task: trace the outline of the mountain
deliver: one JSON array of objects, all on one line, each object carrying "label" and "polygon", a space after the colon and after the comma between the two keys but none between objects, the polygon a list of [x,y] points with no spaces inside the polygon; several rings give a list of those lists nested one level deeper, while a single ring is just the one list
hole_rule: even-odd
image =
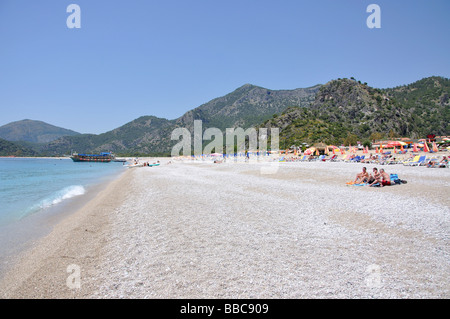
[{"label": "mountain", "polygon": [[442,77],[433,76],[418,81],[411,84],[397,87],[385,90],[387,96],[395,101],[395,106],[401,105],[412,117],[412,121],[409,125],[409,130],[415,134],[415,137],[424,136],[430,133],[438,135],[448,135],[450,131],[450,79]]},{"label": "mountain", "polygon": [[227,128],[239,127],[246,128],[254,126],[270,118],[275,113],[281,112],[290,106],[306,107],[314,100],[315,95],[321,86],[317,85],[309,88],[303,88],[291,90],[271,90],[249,84],[246,84],[230,93],[222,97],[217,98],[186,113],[174,122],[179,127],[191,128],[193,124],[193,120],[203,120],[203,127],[216,127],[223,131]]},{"label": "mountain", "polygon": [[40,148],[40,152],[47,155],[68,154],[72,151],[90,153],[96,153],[104,151],[112,151],[117,154],[125,153],[138,155],[141,154],[160,153],[169,152],[168,147],[170,140],[170,134],[174,125],[171,121],[153,116],[143,116],[120,127],[108,132],[97,135],[91,134],[83,134],[75,136],[66,136],[51,142]]},{"label": "mountain", "polygon": [[87,134],[67,135],[43,144],[35,144],[34,149],[42,155],[58,155],[67,154],[72,151],[91,153],[111,151],[119,155],[157,155],[170,154],[172,146],[179,141],[171,141],[171,132],[178,127],[186,128],[192,133],[194,120],[202,120],[203,130],[213,126],[224,132],[226,128],[241,127],[245,129],[251,127],[280,127],[280,147],[285,148],[295,144],[321,142],[332,144],[354,144],[358,141],[368,141],[385,137],[405,136],[414,138],[433,133],[437,135],[449,135],[450,111],[450,80],[442,77],[429,77],[405,86],[386,89],[373,88],[352,78],[332,80],[324,85],[317,85],[309,88],[289,90],[272,90],[249,84],[243,85],[227,95],[214,99],[187,112],[179,118],[171,120],[149,116],[142,116],[114,130],[97,135]]},{"label": "mountain", "polygon": [[202,120],[202,128],[216,127],[224,131],[229,127],[241,127],[246,128],[256,125],[269,118],[275,113],[280,112],[292,105],[302,107],[309,105],[313,101],[320,84],[310,88],[289,90],[271,90],[247,84],[224,96],[214,99],[186,113],[178,119],[170,120],[149,116],[143,116],[116,129],[99,135],[85,134],[74,136],[66,136],[51,142],[38,150],[46,155],[59,155],[73,151],[82,152],[92,152],[111,151],[117,154],[131,154],[135,155],[146,154],[170,154],[171,148],[177,141],[170,141],[171,133],[177,127],[186,128],[192,132],[194,120]]},{"label": "mountain", "polygon": [[7,124],[0,127],[0,138],[10,141],[22,141],[36,143],[47,143],[57,139],[63,136],[72,136],[80,134],[71,130],[66,129],[59,127],[40,121],[26,119],[24,120],[18,121]]},{"label": "mountain", "polygon": [[433,77],[423,79],[409,85],[390,89],[376,89],[353,79],[341,79],[330,81],[320,88],[313,103],[308,108],[289,108],[282,113],[263,123],[261,127],[277,127],[281,128],[280,139],[280,147],[284,148],[304,143],[324,142],[330,144],[354,144],[358,141],[368,141],[385,137],[393,137],[402,136],[415,138],[424,136],[431,133],[438,135],[445,135],[449,134],[450,107],[449,102],[450,80],[442,77]]},{"label": "mountain", "polygon": [[0,138],[0,156],[36,156],[39,154],[38,153],[29,147],[21,145],[17,143],[11,142]]}]

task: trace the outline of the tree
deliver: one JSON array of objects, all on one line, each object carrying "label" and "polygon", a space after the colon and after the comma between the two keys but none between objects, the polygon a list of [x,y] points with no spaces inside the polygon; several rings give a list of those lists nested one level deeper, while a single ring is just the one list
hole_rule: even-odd
[{"label": "tree", "polygon": [[392,139],[398,135],[391,129],[389,132],[389,138]]},{"label": "tree", "polygon": [[367,140],[363,142],[363,146],[366,147],[371,148],[372,146],[372,144],[370,140]]},{"label": "tree", "polygon": [[373,132],[370,136],[370,140],[373,142],[377,141],[382,139],[384,135],[382,133],[378,132]]},{"label": "tree", "polygon": [[357,143],[358,139],[358,138],[355,134],[349,133],[351,134],[348,134],[344,140],[344,144],[347,145],[353,145]]}]

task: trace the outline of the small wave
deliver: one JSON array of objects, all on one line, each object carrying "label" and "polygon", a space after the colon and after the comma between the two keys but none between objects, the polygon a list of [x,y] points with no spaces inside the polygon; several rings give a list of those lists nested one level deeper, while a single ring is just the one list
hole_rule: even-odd
[{"label": "small wave", "polygon": [[74,185],[67,187],[57,192],[51,196],[45,199],[40,202],[39,207],[41,209],[49,208],[50,207],[58,204],[62,202],[67,199],[68,199],[85,194],[85,189],[83,186],[77,185]]}]

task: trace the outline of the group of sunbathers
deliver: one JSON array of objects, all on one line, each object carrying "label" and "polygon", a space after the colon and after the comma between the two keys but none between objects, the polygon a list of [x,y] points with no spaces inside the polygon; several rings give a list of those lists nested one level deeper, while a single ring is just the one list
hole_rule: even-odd
[{"label": "group of sunbathers", "polygon": [[442,160],[438,162],[437,160],[430,160],[427,165],[428,168],[441,167],[446,168],[444,167],[448,167],[449,160],[450,156],[449,157],[443,156]]},{"label": "group of sunbathers", "polygon": [[357,174],[355,179],[353,183],[356,184],[366,183],[370,186],[374,186],[378,184],[382,187],[385,186],[391,185],[390,175],[386,173],[384,169],[380,169],[380,171],[379,172],[377,168],[373,168],[373,174],[369,174],[367,171],[366,167],[363,167],[361,173]]}]

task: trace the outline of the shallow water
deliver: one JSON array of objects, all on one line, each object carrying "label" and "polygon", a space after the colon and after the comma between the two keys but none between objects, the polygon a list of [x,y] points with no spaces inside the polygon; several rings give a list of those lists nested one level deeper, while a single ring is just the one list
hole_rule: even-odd
[{"label": "shallow water", "polygon": [[11,263],[10,258],[29,246],[33,240],[49,232],[54,224],[68,213],[79,208],[97,192],[101,186],[125,170],[123,163],[74,163],[71,159],[23,158],[0,158],[0,275]]}]

